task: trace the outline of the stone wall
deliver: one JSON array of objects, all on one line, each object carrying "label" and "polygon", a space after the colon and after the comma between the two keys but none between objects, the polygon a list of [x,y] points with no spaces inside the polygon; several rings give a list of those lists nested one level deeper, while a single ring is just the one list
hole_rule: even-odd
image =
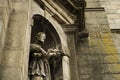
[{"label": "stone wall", "polygon": [[104,7],[106,12],[109,25],[110,29],[115,31],[111,31],[113,32],[112,35],[116,46],[119,53],[120,55],[119,47],[120,47],[119,43],[120,39],[116,37],[119,37],[120,36],[119,31],[120,33],[119,29],[120,31],[120,1],[118,0],[100,0],[100,3],[102,7]]},{"label": "stone wall", "polygon": [[88,30],[89,34],[89,38],[87,39],[84,38],[79,41],[77,48],[77,57],[79,73],[79,79],[82,80],[118,80],[120,79],[119,75],[120,76],[119,72],[120,68],[120,63],[119,65],[120,60],[119,59],[119,55],[113,40],[109,25],[106,13],[104,9],[105,8],[102,8],[99,0],[86,0],[87,4],[86,13],[85,11],[86,25],[86,29]]},{"label": "stone wall", "polygon": [[100,3],[99,0],[85,0],[87,4],[86,7],[89,8],[93,8],[100,7]]},{"label": "stone wall", "polygon": [[[119,55],[120,55],[120,41],[119,43],[120,39],[120,30],[119,32],[115,31],[116,32],[112,32],[112,36],[114,40],[114,42],[118,51]],[[119,57],[120,57],[120,56],[119,56]]]},{"label": "stone wall", "polygon": [[120,1],[118,0],[100,0],[100,3],[102,7],[105,7],[105,10],[107,14],[109,25],[111,29],[120,29]]},{"label": "stone wall", "polygon": [[107,16],[108,22],[111,29],[120,29],[120,4],[119,0],[86,0],[87,4],[88,9],[89,8],[93,8],[104,7],[105,9],[106,14]]}]

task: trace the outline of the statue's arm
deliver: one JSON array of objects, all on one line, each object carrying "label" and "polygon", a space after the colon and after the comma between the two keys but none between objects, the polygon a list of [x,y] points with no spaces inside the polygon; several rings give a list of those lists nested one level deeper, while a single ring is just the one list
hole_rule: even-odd
[{"label": "statue's arm", "polygon": [[31,52],[33,56],[40,57],[46,54],[46,51],[37,44],[31,44],[30,47],[30,52]]}]

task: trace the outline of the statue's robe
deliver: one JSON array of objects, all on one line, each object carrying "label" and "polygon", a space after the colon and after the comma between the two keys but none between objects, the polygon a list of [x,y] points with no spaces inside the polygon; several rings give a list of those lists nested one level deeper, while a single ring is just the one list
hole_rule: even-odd
[{"label": "statue's robe", "polygon": [[[35,44],[31,44],[30,49],[30,58],[31,58],[29,62],[29,74],[31,77],[32,78],[34,76],[35,78],[35,76],[39,78],[40,79],[32,79],[33,80],[51,80],[51,76],[49,64],[47,58],[48,60],[48,56],[47,53],[43,50],[45,49],[41,48],[41,45]],[[41,79],[40,78],[41,76]]]}]

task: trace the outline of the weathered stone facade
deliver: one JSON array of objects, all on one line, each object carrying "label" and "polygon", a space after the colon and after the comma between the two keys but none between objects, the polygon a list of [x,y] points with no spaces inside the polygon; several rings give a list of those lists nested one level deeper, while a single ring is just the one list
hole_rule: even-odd
[{"label": "weathered stone facade", "polygon": [[[71,3],[75,1],[76,0],[70,0],[62,3],[61,5],[60,0],[56,1],[57,0],[1,0],[0,3],[0,80],[28,80],[28,70],[29,54],[29,50],[31,34],[31,26],[33,26],[33,21],[32,17],[36,14],[38,14],[44,17],[52,26],[56,31],[59,38],[60,38],[60,42],[63,52],[71,56],[70,57],[70,58],[66,56],[63,57],[62,62],[62,68],[60,72],[60,74],[56,74],[55,76],[55,80],[119,80],[120,78],[120,73],[119,75],[120,70],[120,66],[119,62],[120,62],[119,56],[120,50],[119,52],[120,47],[119,40],[120,40],[119,36],[119,30],[117,29],[120,29],[119,24],[120,24],[119,19],[119,11],[120,13],[119,4],[119,0],[86,0],[86,9],[84,0],[81,0],[78,4],[76,3]],[[115,33],[111,33],[110,28],[115,30],[111,31]],[[70,9],[66,9],[66,7],[72,8]],[[88,34],[89,32],[89,36],[88,38]]]}]

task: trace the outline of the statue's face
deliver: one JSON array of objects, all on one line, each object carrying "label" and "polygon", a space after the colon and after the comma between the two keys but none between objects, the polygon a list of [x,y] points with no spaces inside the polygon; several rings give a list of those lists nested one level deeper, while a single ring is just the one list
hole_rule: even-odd
[{"label": "statue's face", "polygon": [[43,42],[44,42],[45,38],[46,40],[46,35],[44,34],[40,34],[42,35],[39,35],[37,39]]}]

